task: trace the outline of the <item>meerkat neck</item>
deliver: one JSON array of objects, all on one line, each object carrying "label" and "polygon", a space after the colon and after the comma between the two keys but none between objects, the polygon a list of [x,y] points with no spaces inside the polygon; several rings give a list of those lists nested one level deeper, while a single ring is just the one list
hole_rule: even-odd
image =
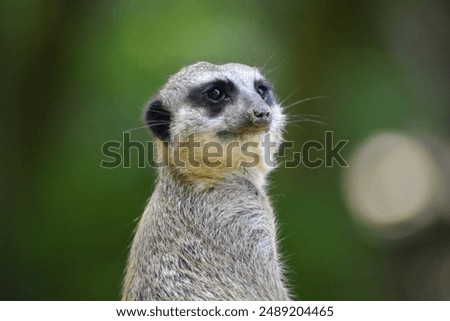
[{"label": "meerkat neck", "polygon": [[[213,163],[205,160],[205,155],[200,152],[196,152],[191,154],[187,153],[183,150],[178,150],[169,143],[163,143],[158,140],[158,156],[157,157],[164,166],[160,167],[158,173],[159,180],[168,179],[200,188],[209,188],[218,184],[225,182],[231,178],[242,177],[249,181],[262,191],[264,191],[266,186],[266,176],[276,167],[267,165],[265,159],[260,137],[255,136],[243,141],[248,143],[249,141],[255,145],[252,148],[243,152],[240,150],[232,150],[230,153],[226,147],[221,147],[227,151],[215,158]],[[253,158],[246,157],[245,152],[252,152]],[[200,140],[199,145],[204,144],[207,140]],[[221,146],[227,146],[227,142],[223,142]]]},{"label": "meerkat neck", "polygon": [[165,186],[170,186],[182,188],[187,188],[201,192],[202,191],[216,187],[235,183],[240,180],[245,181],[254,186],[262,194],[266,195],[266,174],[258,170],[251,168],[242,168],[236,171],[230,171],[225,173],[219,173],[216,175],[200,175],[193,180],[191,175],[186,177],[177,169],[175,170],[166,165],[165,167],[159,168],[157,176],[158,185]]}]

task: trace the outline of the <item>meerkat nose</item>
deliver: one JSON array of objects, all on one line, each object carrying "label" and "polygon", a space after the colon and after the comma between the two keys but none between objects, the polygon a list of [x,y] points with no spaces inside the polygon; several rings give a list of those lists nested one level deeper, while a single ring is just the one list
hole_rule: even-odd
[{"label": "meerkat nose", "polygon": [[249,115],[252,123],[257,126],[266,126],[270,124],[272,120],[272,116],[270,111],[268,108],[262,107],[255,107],[257,108],[253,108],[249,111]]},{"label": "meerkat nose", "polygon": [[269,117],[270,115],[270,111],[264,111],[253,109],[253,112],[256,117],[256,118],[260,118]]}]

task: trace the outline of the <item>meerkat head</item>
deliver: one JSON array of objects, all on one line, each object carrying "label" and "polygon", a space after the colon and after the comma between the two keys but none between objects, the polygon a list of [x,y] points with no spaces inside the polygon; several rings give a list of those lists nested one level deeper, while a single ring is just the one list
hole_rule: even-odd
[{"label": "meerkat head", "polygon": [[[149,103],[144,112],[145,121],[157,139],[159,151],[165,154],[164,159],[179,172],[192,179],[204,178],[214,180],[219,179],[228,172],[238,170],[266,173],[274,166],[267,164],[267,157],[272,157],[282,141],[282,133],[285,123],[285,117],[270,84],[257,68],[235,63],[216,65],[205,62],[200,62],[186,67],[171,77],[166,84]],[[175,158],[183,162],[183,166],[175,166]],[[264,150],[263,140],[270,145],[270,150]],[[186,144],[194,144],[190,150]],[[173,155],[174,151],[178,153],[178,158]],[[180,144],[186,148],[179,150]],[[169,146],[174,148],[171,152]],[[194,167],[189,158],[194,162]]]}]

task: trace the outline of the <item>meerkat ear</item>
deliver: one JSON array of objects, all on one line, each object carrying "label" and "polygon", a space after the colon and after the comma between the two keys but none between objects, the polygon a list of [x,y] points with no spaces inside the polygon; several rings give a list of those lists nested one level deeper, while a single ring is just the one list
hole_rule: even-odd
[{"label": "meerkat ear", "polygon": [[164,107],[161,98],[155,98],[150,101],[145,111],[144,115],[145,121],[155,136],[160,139],[167,142],[170,138],[170,127],[172,116],[170,112]]}]

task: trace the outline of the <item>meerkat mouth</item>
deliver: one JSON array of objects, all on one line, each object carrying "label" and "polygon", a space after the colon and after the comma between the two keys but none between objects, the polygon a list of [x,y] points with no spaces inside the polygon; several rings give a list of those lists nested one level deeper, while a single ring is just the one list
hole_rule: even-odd
[{"label": "meerkat mouth", "polygon": [[237,135],[256,134],[263,133],[267,133],[270,129],[270,125],[266,124],[262,125],[249,126],[244,128],[243,128],[237,131],[236,132]]},{"label": "meerkat mouth", "polygon": [[221,131],[217,133],[218,138],[234,139],[239,140],[246,137],[250,136],[254,136],[254,135],[267,133],[271,130],[269,125],[264,125],[266,126],[249,126],[241,128],[237,130],[233,130]]},{"label": "meerkat mouth", "polygon": [[268,117],[262,118],[264,119],[254,117],[252,118],[248,117],[238,128],[220,131],[217,136],[224,137],[233,137],[238,138],[244,136],[259,134],[266,133],[270,131],[272,120]]}]

